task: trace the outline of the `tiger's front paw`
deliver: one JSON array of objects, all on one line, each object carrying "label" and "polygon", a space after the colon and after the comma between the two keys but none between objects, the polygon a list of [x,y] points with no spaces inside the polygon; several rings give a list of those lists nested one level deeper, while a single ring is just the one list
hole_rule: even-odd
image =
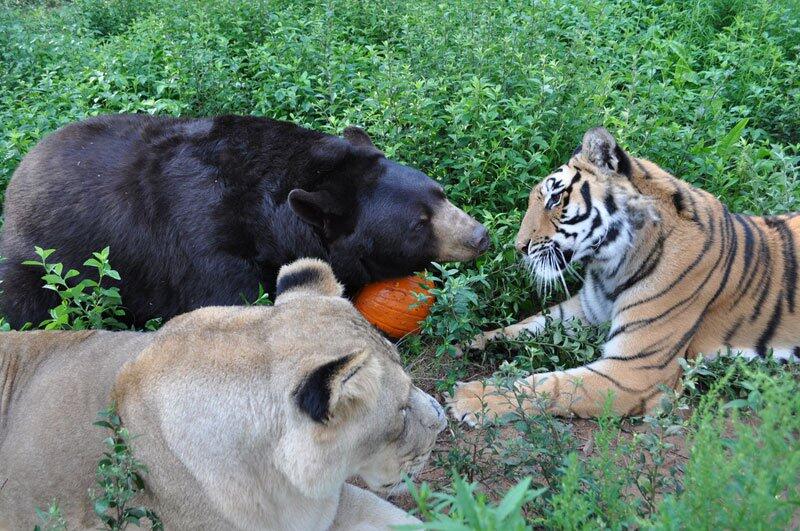
[{"label": "tiger's front paw", "polygon": [[452,398],[448,397],[445,405],[454,419],[467,425],[474,428],[478,423],[478,415],[483,409],[482,399],[485,388],[485,383],[477,381],[463,383],[457,383]]},{"label": "tiger's front paw", "polygon": [[452,398],[447,400],[447,406],[453,419],[473,427],[486,421],[491,420],[502,414],[512,410],[507,399],[498,388],[480,381],[469,382],[457,384]]},{"label": "tiger's front paw", "polygon": [[485,349],[488,343],[504,337],[504,329],[500,328],[482,333],[472,339],[467,348],[471,351],[481,351]]}]

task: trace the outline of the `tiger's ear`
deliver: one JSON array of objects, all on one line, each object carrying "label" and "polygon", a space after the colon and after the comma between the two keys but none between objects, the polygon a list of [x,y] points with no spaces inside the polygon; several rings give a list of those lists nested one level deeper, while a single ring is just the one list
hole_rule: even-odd
[{"label": "tiger's ear", "polygon": [[619,146],[611,134],[604,127],[597,127],[587,131],[584,136],[580,150],[580,153],[591,163],[606,173],[614,173],[630,177],[631,175],[631,163],[629,157]]},{"label": "tiger's ear", "polygon": [[356,403],[364,403],[377,399],[380,366],[367,349],[360,349],[319,366],[308,375],[294,392],[294,396],[297,406],[315,422],[325,423],[347,407]]},{"label": "tiger's ear", "polygon": [[336,279],[329,264],[319,259],[304,258],[281,267],[278,274],[276,288],[276,305],[283,303],[296,295],[308,294],[324,296],[343,296],[343,287]]}]

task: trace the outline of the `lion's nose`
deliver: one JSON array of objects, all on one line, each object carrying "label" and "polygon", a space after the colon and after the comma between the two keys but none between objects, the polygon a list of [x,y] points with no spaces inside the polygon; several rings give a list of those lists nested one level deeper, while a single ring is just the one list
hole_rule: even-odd
[{"label": "lion's nose", "polygon": [[529,239],[522,239],[524,240],[519,240],[515,242],[515,246],[518,251],[522,254],[526,255],[528,254],[528,250],[531,240]]}]

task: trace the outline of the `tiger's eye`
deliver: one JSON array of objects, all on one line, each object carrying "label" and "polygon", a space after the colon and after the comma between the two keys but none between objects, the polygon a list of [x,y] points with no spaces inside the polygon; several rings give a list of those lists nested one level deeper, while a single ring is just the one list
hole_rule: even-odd
[{"label": "tiger's eye", "polygon": [[561,202],[563,196],[564,195],[560,192],[551,195],[546,204],[545,209],[552,210],[558,206]]}]

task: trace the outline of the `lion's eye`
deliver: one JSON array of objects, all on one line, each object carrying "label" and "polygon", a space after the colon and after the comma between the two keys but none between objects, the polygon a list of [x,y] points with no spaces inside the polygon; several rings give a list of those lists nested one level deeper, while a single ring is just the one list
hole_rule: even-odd
[{"label": "lion's eye", "polygon": [[400,417],[402,420],[402,424],[399,424],[397,433],[395,437],[399,438],[405,433],[408,423],[408,414],[409,406],[402,406],[399,411]]}]

